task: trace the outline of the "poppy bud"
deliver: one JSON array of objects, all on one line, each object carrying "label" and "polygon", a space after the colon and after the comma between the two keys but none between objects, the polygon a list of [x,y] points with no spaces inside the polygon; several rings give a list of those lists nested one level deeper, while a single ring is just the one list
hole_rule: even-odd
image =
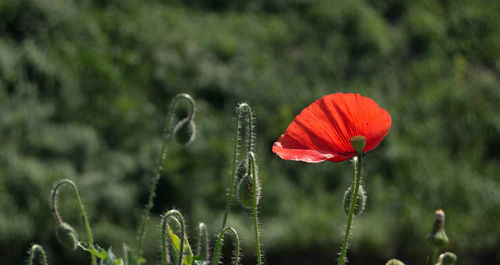
[{"label": "poppy bud", "polygon": [[57,225],[56,230],[56,237],[59,243],[65,247],[75,250],[77,247],[78,240],[78,236],[75,230],[68,224],[64,222]]},{"label": "poppy bud", "polygon": [[389,260],[386,264],[387,265],[405,265],[404,263],[397,259],[393,259]]},{"label": "poppy bud", "polygon": [[236,179],[239,180],[240,180],[248,174],[248,159],[245,158],[245,159],[240,162],[237,168],[236,175]]},{"label": "poppy bud", "polygon": [[[362,185],[360,185],[359,188],[356,201],[354,208],[354,212],[353,212],[355,216],[361,214],[364,210],[366,202],[366,193]],[[344,209],[347,216],[349,214],[352,191],[351,193],[351,186],[350,188],[349,186],[344,195]]]},{"label": "poppy bud", "polygon": [[455,265],[457,258],[457,257],[454,253],[448,252],[442,253],[439,257],[438,263],[435,265]]},{"label": "poppy bud", "polygon": [[435,214],[436,218],[431,232],[428,236],[427,239],[430,244],[436,248],[440,249],[444,247],[448,244],[448,238],[445,232],[444,226],[445,224],[445,214],[443,210],[439,209],[435,211]]},{"label": "poppy bud", "polygon": [[351,138],[350,141],[353,148],[358,154],[363,153],[363,151],[365,147],[366,142],[366,138],[363,136],[359,135]]},{"label": "poppy bud", "polygon": [[194,140],[196,132],[195,128],[195,124],[193,120],[192,119],[184,118],[177,123],[174,129],[174,134],[175,140],[178,144],[182,145],[186,145],[190,143]]},{"label": "poppy bud", "polygon": [[[254,198],[253,189],[253,179],[252,174],[246,173],[240,180],[238,188],[238,194],[239,200],[241,205],[246,208],[249,209],[253,208],[253,196]],[[255,189],[257,194],[255,195],[257,204],[259,203],[260,195],[260,182],[258,177],[256,173],[256,189]]]}]

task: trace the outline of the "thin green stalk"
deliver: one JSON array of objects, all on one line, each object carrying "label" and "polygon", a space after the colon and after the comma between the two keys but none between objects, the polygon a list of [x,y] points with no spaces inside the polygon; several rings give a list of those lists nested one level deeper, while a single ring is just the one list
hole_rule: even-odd
[{"label": "thin green stalk", "polygon": [[245,103],[241,103],[237,109],[236,122],[236,126],[234,138],[235,140],[233,152],[232,168],[232,174],[230,190],[227,196],[227,201],[225,210],[222,224],[221,229],[225,229],[223,228],[226,227],[227,220],[230,210],[233,195],[235,187],[236,179],[235,179],[237,168],[237,161],[239,142],[240,119],[243,110],[246,109],[248,113],[248,146],[247,148],[249,153],[252,149],[253,141],[253,130],[252,117],[253,113],[249,105]]},{"label": "thin green stalk", "polygon": [[220,260],[222,249],[222,241],[224,234],[228,231],[232,232],[235,238],[236,242],[235,251],[235,255],[234,259],[235,265],[237,265],[239,260],[240,243],[238,234],[237,233],[235,229],[229,226],[223,228],[221,232],[219,234],[214,251],[214,255],[211,264],[216,265],[218,265]]},{"label": "thin green stalk", "polygon": [[179,99],[184,99],[188,101],[190,105],[190,110],[188,114],[188,119],[193,119],[195,114],[195,104],[193,99],[187,94],[178,94],[173,99],[168,111],[167,116],[165,127],[164,129],[163,140],[159,158],[152,179],[151,188],[146,206],[143,215],[142,215],[138,234],[136,255],[137,253],[137,260],[141,254],[145,235],[145,229],[146,223],[149,218],[150,212],[152,208],[157,186],[159,180],[163,162],[166,156],[167,144],[170,134],[173,120],[174,112],[176,106]]},{"label": "thin green stalk", "polygon": [[40,254],[42,258],[42,264],[44,265],[48,265],[45,252],[41,246],[37,244],[34,244],[30,249],[30,253],[28,263],[28,265],[32,265],[33,264],[33,260],[35,257],[35,253],[38,251]]},{"label": "thin green stalk", "polygon": [[170,210],[163,216],[161,224],[162,240],[162,265],[167,265],[167,233],[168,222],[170,218],[171,218],[179,223],[181,230],[179,252],[178,265],[181,265],[183,257],[184,251],[185,229],[184,220],[182,214],[177,210]]},{"label": "thin green stalk", "polygon": [[199,233],[197,249],[197,255],[201,256],[203,261],[204,261],[208,264],[209,255],[208,240],[208,233],[206,225],[203,223],[199,223],[198,230],[199,228]]},{"label": "thin green stalk", "polygon": [[[58,198],[58,190],[62,185],[67,184],[71,186],[74,190],[75,194],[79,207],[80,213],[81,213],[84,224],[88,239],[89,246],[94,246],[93,238],[90,226],[85,212],[84,207],[79,194],[78,189],[75,183],[68,179],[62,179],[55,184],[53,190],[52,188],[51,201],[52,211],[56,219],[56,224],[62,224],[63,220],[58,210],[57,204]],[[97,265],[95,256],[91,252],[91,257],[92,265]]]},{"label": "thin green stalk", "polygon": [[258,265],[261,265],[262,260],[261,253],[261,249],[259,235],[258,222],[257,195],[258,194],[257,189],[259,188],[257,182],[256,165],[255,156],[253,152],[249,152],[249,156],[252,175],[253,182],[252,186],[253,196],[253,208],[254,230],[256,243],[257,259]]},{"label": "thin green stalk", "polygon": [[347,247],[349,239],[349,236],[352,225],[353,216],[354,211],[357,200],[358,193],[361,180],[362,169],[363,159],[363,153],[359,153],[353,160],[354,164],[353,166],[354,168],[353,181],[351,190],[355,190],[351,195],[351,197],[348,216],[347,215],[347,220],[345,230],[345,236],[343,244],[342,249],[338,263],[338,265],[345,265],[345,259],[347,251]]}]

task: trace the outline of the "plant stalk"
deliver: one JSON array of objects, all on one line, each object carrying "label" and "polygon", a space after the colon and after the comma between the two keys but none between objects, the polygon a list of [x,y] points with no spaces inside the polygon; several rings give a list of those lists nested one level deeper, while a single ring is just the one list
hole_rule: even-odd
[{"label": "plant stalk", "polygon": [[361,180],[362,171],[363,157],[363,153],[358,153],[354,159],[353,158],[354,163],[353,168],[354,168],[353,181],[351,189],[355,191],[351,194],[351,198],[349,208],[349,212],[347,218],[345,230],[345,236],[340,257],[338,261],[338,265],[344,265],[346,259],[347,247],[349,239],[350,232],[354,215],[354,211],[357,200],[358,193]]}]

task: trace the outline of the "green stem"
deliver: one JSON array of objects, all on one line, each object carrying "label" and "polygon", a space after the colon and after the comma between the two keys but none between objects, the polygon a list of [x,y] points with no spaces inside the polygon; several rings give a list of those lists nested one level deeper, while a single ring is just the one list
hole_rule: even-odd
[{"label": "green stem", "polygon": [[[52,211],[56,219],[56,224],[62,224],[63,220],[58,210],[57,204],[58,200],[58,190],[62,185],[67,184],[71,186],[74,190],[75,194],[79,207],[80,213],[81,213],[84,224],[88,239],[89,246],[94,246],[93,238],[90,226],[85,212],[84,207],[79,194],[78,189],[75,183],[68,179],[62,179],[55,184],[53,190],[52,188],[51,201]],[[92,265],[97,265],[95,256],[91,252],[91,257]]]},{"label": "green stem", "polygon": [[235,252],[235,258],[234,256],[235,265],[237,265],[239,260],[240,243],[238,234],[234,228],[228,226],[224,228],[223,228],[218,237],[214,251],[214,255],[211,264],[216,265],[218,265],[220,260],[222,249],[222,241],[224,234],[228,231],[232,232],[235,238],[236,243]]},{"label": "green stem", "polygon": [[197,252],[196,254],[202,257],[203,261],[205,261],[207,265],[208,263],[209,256],[208,241],[208,234],[206,225],[203,223],[199,223],[198,230],[199,228],[199,235],[197,248]]},{"label": "green stem", "polygon": [[345,236],[343,244],[342,249],[338,263],[338,265],[344,265],[345,263],[348,242],[353,219],[354,215],[354,211],[357,200],[358,193],[361,180],[362,169],[363,159],[363,154],[357,154],[353,159],[354,164],[353,166],[354,168],[353,181],[351,190],[355,190],[351,195],[351,197],[345,230]]},{"label": "green stem", "polygon": [[432,247],[432,252],[430,264],[433,264],[438,261],[439,257],[439,249],[435,247]]},{"label": "green stem", "polygon": [[258,219],[257,198],[258,194],[257,189],[260,188],[257,184],[256,164],[254,152],[249,152],[250,165],[252,174],[252,178],[253,182],[252,184],[253,200],[253,208],[254,230],[256,243],[257,259],[258,265],[261,265],[262,260],[261,253],[260,239],[259,238]]},{"label": "green stem", "polygon": [[181,231],[180,240],[179,252],[178,265],[181,265],[183,257],[184,251],[185,229],[184,220],[182,214],[177,210],[170,210],[163,216],[161,224],[162,240],[162,265],[167,265],[167,233],[168,222],[171,217],[180,224]]},{"label": "green stem", "polygon": [[248,113],[248,146],[247,148],[249,152],[252,150],[253,140],[253,128],[252,119],[253,113],[249,105],[245,103],[241,103],[237,108],[236,123],[235,133],[234,138],[235,140],[233,152],[232,168],[232,174],[230,190],[227,195],[226,206],[225,210],[222,224],[221,229],[225,229],[223,228],[226,227],[227,220],[230,210],[233,194],[234,192],[236,179],[235,179],[237,168],[237,161],[239,142],[240,119],[243,110],[246,109]]},{"label": "green stem", "polygon": [[166,124],[164,129],[163,140],[159,158],[153,176],[152,181],[151,188],[146,206],[143,214],[141,218],[138,235],[137,244],[137,260],[141,254],[145,235],[145,229],[146,223],[149,218],[150,212],[152,208],[158,182],[161,174],[162,166],[164,160],[166,156],[167,144],[170,134],[174,113],[175,108],[179,99],[184,99],[189,102],[190,108],[188,115],[188,119],[193,119],[195,114],[195,104],[193,99],[187,94],[177,94],[172,101],[167,114]]},{"label": "green stem", "polygon": [[37,251],[39,252],[42,258],[42,264],[44,265],[48,265],[45,252],[41,246],[37,244],[34,244],[30,249],[30,253],[28,263],[28,265],[32,265],[33,264],[33,260]]}]

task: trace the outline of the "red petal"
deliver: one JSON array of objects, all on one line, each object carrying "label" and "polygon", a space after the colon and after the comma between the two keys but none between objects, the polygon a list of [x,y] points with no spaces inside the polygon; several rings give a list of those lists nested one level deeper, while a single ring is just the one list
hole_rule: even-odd
[{"label": "red petal", "polygon": [[325,96],[304,109],[289,126],[285,132],[273,146],[273,151],[283,159],[292,160],[298,160],[312,163],[327,160],[335,162],[343,161],[355,155],[355,152],[351,145],[350,140],[353,136],[361,135],[366,138],[366,145],[363,151],[369,151],[375,148],[388,133],[391,123],[390,115],[376,103],[372,100],[357,94],[346,94],[338,93]]}]

